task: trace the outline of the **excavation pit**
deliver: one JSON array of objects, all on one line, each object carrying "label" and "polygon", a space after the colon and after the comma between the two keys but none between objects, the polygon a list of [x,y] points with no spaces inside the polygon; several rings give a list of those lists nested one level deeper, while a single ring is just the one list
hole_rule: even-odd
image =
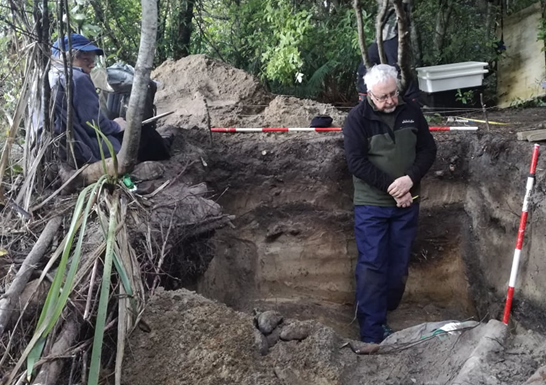
[{"label": "excavation pit", "polygon": [[[136,363],[149,363],[162,383],[176,377],[174,384],[198,383],[209,384],[363,384],[379,385],[480,383],[505,385],[524,382],[539,367],[546,345],[540,333],[544,318],[537,288],[544,284],[532,269],[540,262],[538,251],[545,245],[540,229],[544,222],[544,189],[538,185],[527,234],[530,240],[524,250],[520,295],[513,308],[514,332],[502,346],[487,347],[488,354],[473,371],[465,364],[485,341],[501,340],[504,328],[499,321],[519,215],[507,207],[517,207],[527,175],[529,146],[492,134],[465,135],[435,134],[440,149],[437,160],[423,184],[419,232],[413,251],[407,288],[401,306],[387,316],[391,327],[405,336],[435,321],[480,321],[479,326],[457,336],[415,344],[374,356],[363,357],[339,348],[358,339],[358,328],[354,316],[354,267],[356,252],[353,232],[352,187],[343,154],[342,137],[338,134],[315,135],[243,134],[213,136],[213,143],[205,130],[184,130],[179,137],[180,153],[172,160],[186,165],[189,158],[199,159],[187,173],[187,184],[206,180],[212,198],[222,206],[225,213],[235,215],[231,225],[215,231],[197,242],[200,246],[186,247],[187,256],[205,262],[200,273],[188,279],[183,263],[173,275],[195,292],[180,290],[157,293],[143,317],[153,330],[149,333],[136,332],[131,341],[132,356],[126,369],[128,383],[139,385],[142,371]],[[310,335],[302,340],[269,342],[274,334],[263,336],[256,327],[255,314],[272,309],[284,318],[283,325],[300,327]],[[544,178],[544,163],[539,163],[540,177]],[[505,182],[511,177],[519,181],[512,186]]]},{"label": "excavation pit", "polygon": [[[546,267],[542,257],[546,246],[545,162],[539,158],[536,189],[533,195],[510,329],[500,323],[531,153],[532,145],[514,140],[514,131],[530,129],[546,118],[544,109],[512,110],[488,114],[491,121],[512,122],[513,128],[480,126],[478,133],[434,133],[439,149],[437,160],[422,184],[419,232],[413,250],[407,289],[400,308],[388,315],[390,325],[403,336],[432,322],[471,319],[481,322],[470,330],[443,338],[410,337],[410,343],[395,345],[383,354],[362,357],[345,348],[359,337],[354,314],[354,268],[356,253],[353,231],[352,182],[346,167],[341,133],[212,134],[206,130],[208,113],[215,127],[306,127],[314,115],[326,113],[334,117],[334,125],[342,125],[344,115],[328,106],[309,101],[264,94],[246,75],[239,73],[230,81],[234,71],[200,56],[165,65],[163,69],[166,80],[178,77],[179,82],[158,93],[159,110],[192,111],[188,114],[174,113],[166,122],[178,128],[173,158],[167,163],[165,179],[178,178],[190,186],[206,181],[208,197],[220,205],[224,214],[233,215],[232,224],[177,245],[171,250],[166,278],[163,285],[170,290],[156,292],[143,316],[150,330],[136,330],[131,338],[124,380],[129,385],[145,385],[150,372],[154,372],[156,383],[220,385],[230,383],[260,385],[339,384],[348,385],[453,384],[474,383],[511,385],[525,382],[542,363],[546,350],[543,334],[546,283],[540,274]],[[295,339],[258,331],[256,314],[270,309],[283,316],[279,334],[295,328],[305,332]],[[202,73],[207,80],[206,89],[196,80]],[[482,341],[499,341],[495,346],[483,347]]]},{"label": "excavation pit", "polygon": [[[242,134],[214,136],[214,144],[206,150],[206,181],[210,188],[220,194],[218,201],[227,213],[235,215],[234,228],[225,228],[217,232],[209,242],[212,258],[209,266],[193,288],[206,297],[220,301],[239,311],[277,310],[286,316],[302,320],[313,319],[332,327],[341,335],[350,338],[358,338],[358,327],[354,319],[354,268],[357,254],[353,231],[352,197],[352,182],[344,163],[341,134],[311,135]],[[468,217],[463,208],[464,183],[457,180],[432,178],[424,182],[419,230],[413,251],[407,288],[401,307],[389,315],[390,326],[398,330],[421,323],[452,319],[478,319],[470,290],[464,253],[468,245]],[[205,139],[200,132],[193,132],[184,140],[199,142]],[[446,197],[429,197],[433,191]]]}]

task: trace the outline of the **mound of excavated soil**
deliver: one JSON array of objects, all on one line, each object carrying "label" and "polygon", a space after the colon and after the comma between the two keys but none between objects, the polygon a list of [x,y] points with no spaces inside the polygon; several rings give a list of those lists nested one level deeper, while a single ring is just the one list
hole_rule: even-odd
[{"label": "mound of excavated soil", "polygon": [[[349,346],[343,347],[345,341],[331,329],[313,321],[282,320],[280,324],[268,322],[267,336],[258,329],[252,316],[244,314],[185,290],[171,292],[159,292],[151,301],[143,317],[150,329],[147,333],[137,330],[129,342],[127,362],[123,377],[123,384],[139,385],[158,384],[180,385],[185,384],[215,385],[226,384],[255,385],[302,385],[307,384],[338,385],[465,384],[520,384],[529,377],[546,350],[545,341],[533,333],[525,333],[503,343],[505,326],[495,320],[487,324],[471,323],[465,331],[431,336],[434,330],[446,323],[424,324],[393,335],[384,341],[378,355],[363,356],[353,353]],[[523,346],[531,351],[523,353]],[[353,346],[358,348],[358,343],[352,341]]]},{"label": "mound of excavated soil", "polygon": [[294,97],[282,96],[277,96],[268,106],[263,112],[264,120],[268,126],[275,127],[308,127],[313,117],[317,115],[330,115],[333,119],[332,126],[339,127],[343,124],[346,114],[337,110],[333,105],[320,103],[307,99],[299,99]]},{"label": "mound of excavated soil", "polygon": [[164,124],[182,128],[207,127],[207,105],[212,127],[265,127],[269,126],[280,127],[308,127],[313,117],[320,114],[327,114],[334,118],[333,126],[340,126],[343,122],[345,114],[338,111],[332,106],[305,99],[273,95],[266,91],[257,79],[244,71],[234,68],[203,55],[194,55],[175,61],[166,61],[152,73],[152,78],[159,82],[158,90],[155,101],[159,113],[174,111],[174,113],[163,120]]},{"label": "mound of excavated soil", "polygon": [[219,117],[226,115],[238,116],[242,114],[247,115],[253,115],[264,109],[271,99],[271,98],[256,78],[245,72],[209,58],[204,55],[194,55],[175,61],[170,60],[165,62],[152,73],[152,78],[160,83],[155,99],[158,112],[175,111],[175,113],[166,119],[165,123],[184,127],[201,126],[206,125],[206,112],[204,98],[208,105],[210,115],[215,123]]}]

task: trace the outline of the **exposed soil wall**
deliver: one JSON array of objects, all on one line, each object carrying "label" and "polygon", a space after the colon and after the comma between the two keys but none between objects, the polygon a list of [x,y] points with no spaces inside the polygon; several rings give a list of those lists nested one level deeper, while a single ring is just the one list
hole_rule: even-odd
[{"label": "exposed soil wall", "polygon": [[[344,307],[348,318],[353,298],[353,271],[356,253],[352,227],[351,181],[345,165],[340,134],[238,134],[234,135],[216,134],[213,145],[204,151],[206,166],[199,171],[213,191],[220,195],[218,201],[227,212],[236,215],[235,228],[222,229],[212,240],[214,259],[198,286],[200,292],[242,310],[253,308],[260,301],[288,306],[300,300],[325,301]],[[405,302],[428,309],[438,317],[455,316],[499,317],[508,280],[530,158],[532,145],[514,141],[500,134],[447,134],[436,134],[440,150],[437,162],[423,183],[421,223],[412,261]],[[545,247],[541,231],[544,189],[541,179],[544,175],[544,160],[539,160],[537,180],[523,254],[517,296],[516,305],[545,306],[540,294],[544,288],[538,272],[542,269],[541,252]],[[208,138],[200,129],[185,132],[185,144],[203,142]],[[245,279],[233,279],[234,275]]]},{"label": "exposed soil wall", "polygon": [[[210,241],[211,264],[198,283],[197,290],[207,297],[216,299],[240,310],[250,310],[256,307],[282,309],[285,313],[307,319],[320,319],[346,336],[356,336],[356,325],[352,324],[354,283],[353,275],[356,253],[352,224],[352,182],[345,165],[341,134],[296,134],[289,135],[261,134],[215,135],[212,146],[207,146],[201,155],[207,166],[198,165],[198,173],[218,196],[218,201],[227,213],[235,214],[234,228],[223,228]],[[476,315],[468,284],[466,266],[463,260],[469,221],[462,207],[466,191],[464,162],[454,158],[451,153],[440,155],[437,165],[424,185],[421,221],[403,308],[391,318],[398,329],[420,322],[448,319],[464,319]],[[184,145],[187,150],[209,139],[202,130],[184,131]],[[444,226],[437,226],[439,217],[443,220]]]},{"label": "exposed soil wall", "polygon": [[[473,232],[476,238],[475,245],[475,257],[479,262],[482,279],[500,297],[506,292],[521,214],[521,210],[531,157],[532,145],[523,142],[509,141],[501,137],[494,136],[485,138],[472,144],[472,151],[475,155],[469,170],[469,181],[465,203],[465,210],[471,215]],[[536,311],[536,307],[544,309],[546,302],[543,294],[546,289],[546,282],[539,273],[546,268],[546,262],[543,257],[546,249],[545,225],[546,217],[545,197],[546,193],[546,157],[542,153],[537,166],[536,185],[532,195],[522,252],[515,299],[515,310],[522,321],[530,320],[545,313]],[[543,322],[534,323],[543,330]],[[497,316],[494,307],[491,316]],[[535,312],[528,306],[535,307]]]}]

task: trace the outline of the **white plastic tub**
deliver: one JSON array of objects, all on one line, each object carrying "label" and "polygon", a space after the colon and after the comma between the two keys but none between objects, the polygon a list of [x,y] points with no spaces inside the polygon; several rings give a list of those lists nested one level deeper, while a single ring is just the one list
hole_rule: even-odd
[{"label": "white plastic tub", "polygon": [[430,93],[458,89],[481,86],[483,82],[483,75],[489,71],[483,67],[489,66],[487,62],[462,62],[449,64],[417,68],[419,88],[423,91]]}]

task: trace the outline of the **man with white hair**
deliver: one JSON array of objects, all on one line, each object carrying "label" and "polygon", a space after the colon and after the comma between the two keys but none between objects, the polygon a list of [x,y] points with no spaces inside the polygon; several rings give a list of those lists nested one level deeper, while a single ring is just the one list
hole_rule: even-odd
[{"label": "man with white hair", "polygon": [[419,183],[432,165],[436,156],[436,145],[425,119],[418,105],[399,96],[398,75],[396,68],[385,64],[380,64],[371,68],[364,77],[368,92],[366,99],[350,112],[343,127],[345,150],[349,172],[353,175],[354,191],[355,235],[358,251],[358,258],[355,271],[356,281],[356,302],[361,341],[371,344],[362,350],[362,354],[376,352],[377,346],[390,332],[387,323],[387,311],[397,309],[404,292],[412,244],[416,236],[419,210]]}]

